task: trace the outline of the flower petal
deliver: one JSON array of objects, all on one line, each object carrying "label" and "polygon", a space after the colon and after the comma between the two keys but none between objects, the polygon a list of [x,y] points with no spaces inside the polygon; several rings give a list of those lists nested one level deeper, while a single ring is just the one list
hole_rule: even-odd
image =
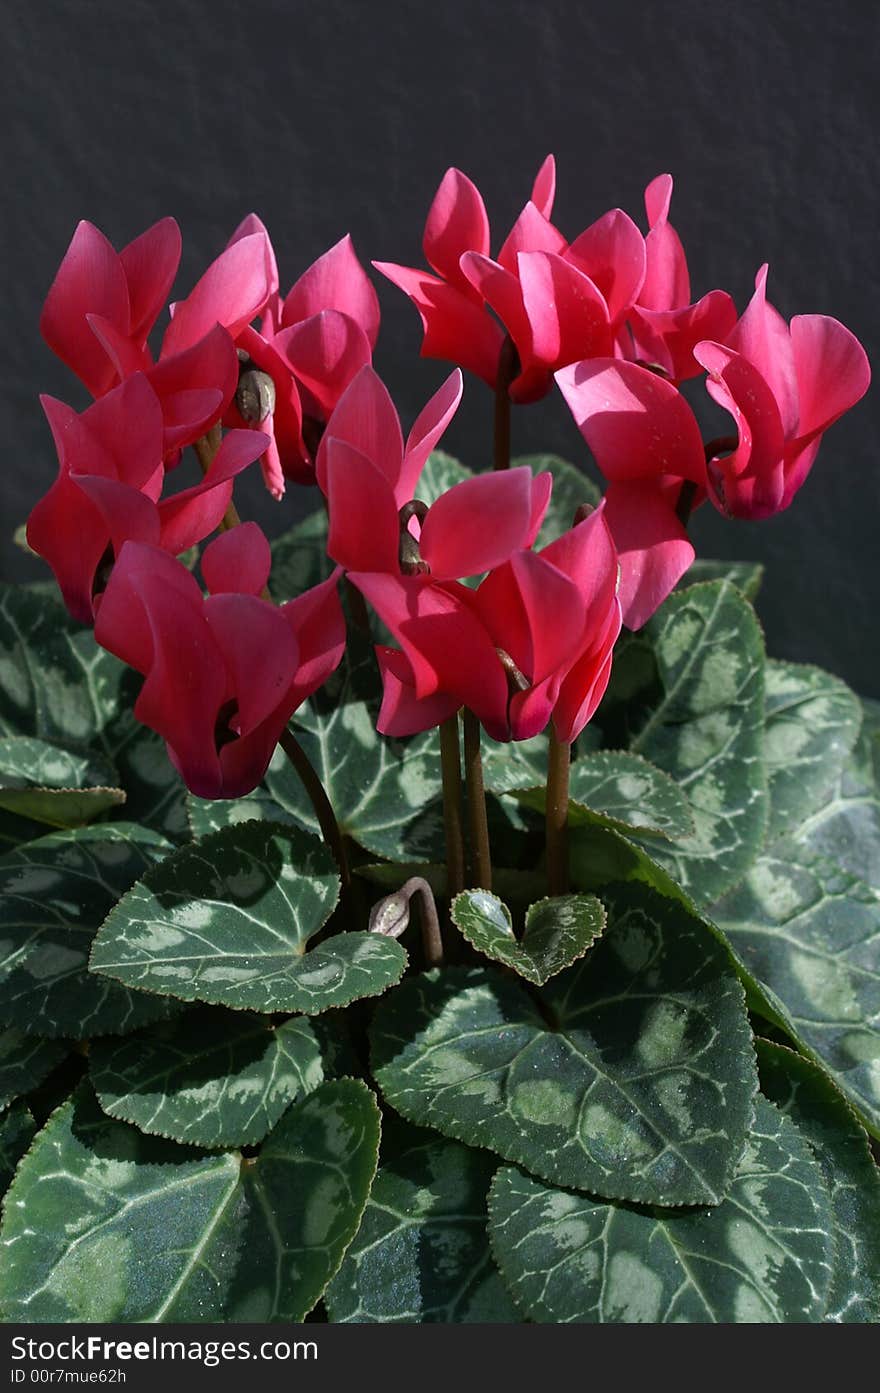
[{"label": "flower petal", "polygon": [[284,301],[281,322],[283,327],[291,326],[325,310],[335,310],[352,318],[367,338],[372,349],[376,345],[380,321],[380,310],[377,294],[357,256],[350,235],[346,234],[307,269],[295,284]]},{"label": "flower petal", "polygon": [[324,485],[330,519],[327,550],[332,559],[346,569],[364,571],[397,571],[400,540],[398,510],[389,482],[371,459],[346,441],[325,436],[326,449],[323,440]]},{"label": "flower petal", "polygon": [[561,257],[547,253],[520,253],[518,261],[524,308],[531,328],[531,355],[550,373],[563,366],[586,357],[605,356],[612,352],[613,342],[606,303],[600,291],[589,278]]},{"label": "flower petal", "polygon": [[515,554],[507,565],[494,570],[476,591],[476,608],[497,646],[508,653],[531,685],[537,685],[570,663],[580,647],[584,632],[586,613],[580,593],[573,581],[540,555],[524,551]]},{"label": "flower petal", "polygon": [[146,375],[161,403],[165,425],[165,453],[192,443],[202,435],[221,417],[236,391],[239,374],[239,363],[233,340],[225,328],[217,324],[202,338],[181,352],[163,356]]},{"label": "flower petal", "polygon": [[419,478],[430,453],[435,448],[457,410],[463,393],[463,382],[460,370],[456,369],[429,400],[416,419],[407,438],[402,469],[395,493],[398,507],[409,501],[415,496]]},{"label": "flower petal", "polygon": [[166,217],[155,224],[123,248],[119,256],[127,280],[130,311],[129,336],[136,344],[143,344],[165,305],[179,266],[182,245],[180,230],[174,218]]},{"label": "flower petal", "polygon": [[227,247],[207,270],[186,299],[175,306],[173,316],[164,336],[161,355],[164,359],[192,347],[218,324],[222,325],[233,339],[263,310],[271,294],[273,253],[266,233],[259,232],[247,236]]},{"label": "flower petal", "polygon": [[690,304],[690,283],[685,253],[678,235],[667,221],[673,186],[672,175],[663,174],[656,177],[645,189],[645,203],[650,230],[645,240],[646,256],[646,273],[639,299],[640,305],[651,310],[666,310],[679,308]]},{"label": "flower petal", "polygon": [[201,557],[201,571],[206,587],[211,594],[230,592],[259,595],[267,583],[271,567],[271,550],[268,540],[258,524],[248,521],[223,532],[206,547]]},{"label": "flower petal", "polygon": [[161,525],[160,546],[176,556],[202,540],[219,525],[232,498],[234,478],[261,455],[269,443],[269,437],[258,431],[231,431],[225,436],[205,477],[197,485],[162,500],[158,505]]},{"label": "flower petal", "polygon": [[737,448],[729,455],[708,461],[708,479],[713,503],[722,513],[743,518],[768,517],[781,509],[785,486],[784,454],[785,446],[783,425],[776,397],[757,367],[743,356],[722,345],[704,342],[696,346],[695,355],[710,375],[706,387],[713,399],[734,416],[739,436]]},{"label": "flower petal", "polygon": [[87,323],[86,314],[95,314],[113,324],[121,334],[128,334],[130,326],[129,295],[125,271],[118,255],[106,237],[91,223],[80,221],[47,296],[40,319],[40,330],[48,346],[80,379],[94,396],[102,396],[116,380],[116,369]]},{"label": "flower petal", "polygon": [[412,669],[405,653],[391,647],[377,646],[375,651],[383,683],[383,697],[377,721],[377,729],[380,734],[396,738],[404,738],[436,727],[456,713],[460,704],[457,696],[439,692],[421,699],[416,696]]},{"label": "flower petal", "polygon": [[326,309],[278,333],[272,341],[273,347],[283,356],[299,380],[312,395],[319,409],[321,418],[326,420],[359,370],[371,362],[371,345],[362,329],[351,316],[332,309]]},{"label": "flower petal", "polygon": [[423,248],[427,261],[440,276],[472,299],[472,290],[460,267],[460,259],[466,251],[488,256],[490,248],[489,222],[482,196],[471,180],[458,168],[450,168],[445,173],[430,208],[424,231]]},{"label": "flower petal", "polygon": [[303,593],[283,606],[283,612],[297,639],[299,650],[299,666],[291,694],[293,711],[326,681],[339,664],[344,653],[347,638],[345,618],[338,594],[338,585],[342,572],[338,567],[327,580]]},{"label": "flower petal", "polygon": [[506,562],[513,552],[524,546],[529,533],[532,515],[532,476],[529,467],[523,467],[475,476],[452,487],[430,507],[421,529],[420,553],[436,580],[455,580],[487,571]]},{"label": "flower petal", "polygon": [[[209,597],[204,604],[204,614],[227,668],[230,686],[237,703],[237,722],[241,735],[247,735],[283,704],[294,680],[298,663],[298,647],[294,633],[280,609],[254,595],[237,593],[224,593]],[[286,719],[286,711],[278,726]]]},{"label": "flower petal", "polygon": [[619,560],[620,568],[619,598],[624,625],[633,630],[641,628],[670,593],[695,558],[694,548],[665,493],[647,482],[612,482],[605,495],[605,515]]},{"label": "flower petal", "polygon": [[424,333],[421,356],[454,362],[481,379],[494,389],[497,377],[499,356],[504,334],[497,322],[487,314],[482,304],[429,273],[389,263],[373,262],[373,266],[408,295],[420,315]]},{"label": "flower petal", "polygon": [[551,152],[545,159],[536,175],[531,194],[531,200],[542,214],[549,219],[551,215],[555,196],[556,182],[556,175],[555,158]]},{"label": "flower petal", "polygon": [[766,299],[766,286],[768,267],[765,263],[756,275],[756,289],[745,311],[730,333],[722,338],[718,335],[705,336],[724,342],[726,346],[749,361],[768,385],[776,400],[786,438],[792,438],[798,429],[798,387],[790,331],[783,317]]},{"label": "flower petal", "polygon": [[637,299],[645,278],[646,266],[645,239],[632,219],[620,209],[612,209],[578,236],[565,253],[564,258],[585,274],[602,294],[607,306],[609,318],[612,324],[619,324]]},{"label": "flower petal", "polygon": [[803,315],[792,318],[790,330],[799,404],[798,441],[804,441],[825,430],[861,399],[870,385],[871,371],[865,351],[856,337],[836,319],[822,315]]},{"label": "flower petal", "polygon": [[700,368],[693,351],[697,343],[704,339],[724,341],[731,332],[737,320],[735,304],[727,292],[716,290],[708,293],[697,302],[680,309],[661,311],[647,310],[637,307],[631,311],[630,320],[637,356],[645,361],[660,365],[676,384],[700,374]]},{"label": "flower petal", "polygon": [[566,240],[530,200],[525,206],[513,226],[498,255],[497,262],[513,275],[517,275],[517,256],[519,252],[540,251],[562,254],[566,247]]},{"label": "flower petal", "polygon": [[319,486],[326,493],[326,441],[333,438],[343,441],[362,454],[383,474],[394,490],[399,479],[403,460],[403,439],[398,415],[385,385],[371,366],[366,364],[357,374],[341,396],[330,418],[316,458],[316,475]]}]

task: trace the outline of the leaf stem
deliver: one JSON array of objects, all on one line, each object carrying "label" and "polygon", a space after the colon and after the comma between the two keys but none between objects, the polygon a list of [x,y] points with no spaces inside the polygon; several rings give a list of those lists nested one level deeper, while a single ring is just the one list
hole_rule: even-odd
[{"label": "leaf stem", "polygon": [[463,794],[458,718],[457,713],[440,724],[439,733],[443,795],[445,841],[448,887],[448,897],[450,901],[464,889],[464,842],[462,808]]},{"label": "leaf stem", "polygon": [[518,371],[518,355],[509,334],[505,338],[500,351],[495,391],[493,467],[496,471],[508,469],[510,465],[510,447],[511,439],[510,426],[511,406],[508,388]]},{"label": "leaf stem", "polygon": [[480,743],[480,725],[475,715],[466,708],[463,715],[464,735],[464,760],[471,838],[472,870],[478,887],[488,890],[492,889],[492,869]]},{"label": "leaf stem", "polygon": [[337,862],[344,896],[347,896],[351,888],[351,875],[343,837],[327,794],[319,777],[303,749],[290,729],[286,727],[279,739],[279,743],[290,761],[301,781],[311,802],[325,842]]},{"label": "leaf stem", "polygon": [[548,891],[551,896],[567,894],[569,887],[568,815],[570,762],[571,744],[559,740],[551,722],[549,739],[548,772],[546,799],[546,848]]}]

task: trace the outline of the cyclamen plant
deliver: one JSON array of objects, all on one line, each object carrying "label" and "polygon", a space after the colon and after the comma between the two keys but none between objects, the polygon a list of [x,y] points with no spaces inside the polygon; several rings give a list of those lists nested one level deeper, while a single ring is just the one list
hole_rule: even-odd
[{"label": "cyclamen plant", "polygon": [[[444,175],[424,227],[427,270],[373,263],[412,299],[424,326],[423,354],[455,365],[404,436],[394,403],[371,363],[380,323],[377,294],[346,236],[305,271],[285,296],[267,229],[251,214],[149,344],[178,271],[181,235],[167,218],[118,252],[93,225],[79,224],[44,305],[42,335],[95,399],[84,411],[44,398],[59,475],[28,521],[27,540],[58,583],[5,588],[0,609],[0,880],[5,936],[0,963],[0,1155],[5,1193],[0,1298],[6,1319],[32,1321],[328,1321],[867,1322],[880,1315],[880,1183],[868,1139],[880,1137],[880,708],[819,669],[767,659],[752,605],[761,568],[696,560],[688,520],[706,502],[730,518],[765,518],[788,507],[807,478],[825,431],[865,394],[871,373],[862,347],[839,321],[813,313],[785,322],[766,298],[766,266],[742,315],[722,289],[692,300],[685,251],[669,220],[672,178],[661,174],[646,189],[647,232],[616,208],[569,241],[551,222],[556,168],[549,157],[495,260],[482,196],[458,169]],[[604,481],[601,495],[579,467],[548,455],[510,460],[511,411],[559,389]],[[461,400],[464,368],[494,393],[494,469],[475,474],[438,448]],[[234,480],[256,464],[277,500],[289,481],[316,489],[316,511],[273,543],[233,506]],[[701,379],[724,424],[707,443],[681,385]],[[190,446],[202,470],[197,482],[172,487]]]}]

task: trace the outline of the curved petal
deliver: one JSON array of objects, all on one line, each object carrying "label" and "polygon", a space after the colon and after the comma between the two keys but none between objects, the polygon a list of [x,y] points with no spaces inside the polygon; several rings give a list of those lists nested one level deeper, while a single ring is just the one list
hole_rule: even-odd
[{"label": "curved petal", "polygon": [[144,343],[166,303],[180,262],[182,244],[180,230],[174,218],[168,217],[160,220],[131,242],[118,255],[127,279],[130,310],[129,336],[138,344]]},{"label": "curved petal", "polygon": [[690,304],[690,283],[685,253],[678,235],[667,221],[673,186],[672,177],[667,173],[656,177],[645,189],[645,203],[650,230],[645,240],[646,258],[646,273],[639,299],[640,305],[651,310],[666,310],[679,308]]},{"label": "curved petal", "polygon": [[204,614],[227,668],[230,688],[237,705],[237,722],[241,736],[249,733],[283,704],[296,675],[299,655],[295,635],[280,609],[252,594],[224,593],[209,597],[204,604]]},{"label": "curved petal", "polygon": [[129,334],[130,320],[128,285],[122,262],[107,238],[91,223],[81,220],[76,229],[47,296],[40,318],[40,330],[48,346],[80,379],[95,397],[103,395],[116,380],[116,369],[86,321],[87,314],[94,314],[110,322],[123,335]]},{"label": "curved petal", "polygon": [[694,413],[675,387],[655,374],[636,365],[611,359],[597,359],[568,366],[556,374],[556,381],[602,473],[612,482],[672,475],[705,485],[706,469],[701,435]]},{"label": "curved petal", "polygon": [[148,371],[154,364],[148,348],[125,335],[108,320],[99,315],[89,313],[85,316],[88,326],[99,342],[108,360],[112,364],[116,377],[121,381],[137,372]]},{"label": "curved petal", "polygon": [[858,339],[836,319],[822,315],[803,315],[792,318],[790,331],[799,405],[797,442],[803,442],[824,431],[860,400],[870,386],[871,372],[867,356]]},{"label": "curved petal", "polygon": [[64,471],[32,510],[27,523],[27,541],[32,550],[43,558],[51,568],[71,616],[80,623],[91,624],[93,617],[92,590],[95,573],[108,545],[108,530],[101,513]]},{"label": "curved petal", "polygon": [[258,215],[251,211],[239,224],[227,242],[227,248],[249,236],[260,235],[265,238],[267,250],[267,268],[269,287],[269,298],[266,308],[267,313],[271,311],[273,322],[272,326],[273,331],[279,327],[280,307],[278,303],[280,286],[280,281],[277,260],[268,230]]},{"label": "curved petal", "polygon": [[420,553],[435,580],[455,580],[482,573],[504,563],[512,553],[525,545],[532,519],[532,476],[529,467],[523,467],[475,476],[452,487],[430,507],[421,529]]},{"label": "curved petal", "polygon": [[484,381],[494,390],[497,377],[499,356],[504,335],[500,326],[485,310],[482,304],[429,273],[389,263],[373,262],[374,267],[406,293],[419,313],[424,333],[421,356],[457,363]]},{"label": "curved petal", "polygon": [[633,631],[641,628],[670,593],[693,562],[696,552],[665,493],[648,482],[615,482],[610,485],[605,496],[605,515],[619,560],[620,572],[619,600],[624,624]]},{"label": "curved petal", "polygon": [[416,696],[412,668],[405,654],[391,647],[377,646],[375,652],[383,683],[383,697],[377,721],[377,729],[380,734],[396,738],[404,738],[436,727],[456,713],[460,704],[457,696],[439,692],[421,699]]},{"label": "curved petal", "polygon": [[578,236],[564,254],[564,258],[583,272],[600,291],[607,305],[609,319],[614,326],[620,323],[639,296],[646,275],[646,260],[645,239],[632,219],[622,209],[612,209]]},{"label": "curved petal", "polygon": [[784,456],[785,444],[783,425],[774,393],[757,368],[745,358],[722,345],[704,342],[696,346],[695,355],[708,372],[707,390],[716,402],[730,412],[736,422],[739,438],[737,447],[732,454],[708,461],[708,477],[712,501],[721,513],[744,518],[768,517],[781,509],[785,486]]},{"label": "curved petal", "polygon": [[539,555],[570,578],[577,588],[588,617],[598,612],[604,613],[616,592],[618,580],[618,557],[606,515],[604,502],[589,515],[543,549]]},{"label": "curved petal", "polygon": [[316,458],[316,476],[320,487],[326,494],[326,441],[333,438],[343,441],[362,454],[383,474],[394,490],[400,477],[403,459],[403,438],[397,413],[387,389],[371,365],[366,365],[357,374],[341,396],[330,418]]},{"label": "curved petal", "polygon": [[767,264],[763,264],[756,276],[756,289],[745,311],[730,333],[722,341],[718,335],[706,336],[724,342],[726,346],[750,362],[770,388],[776,400],[785,436],[790,439],[798,429],[798,386],[790,331],[783,317],[766,299]]},{"label": "curved petal", "polygon": [[221,417],[236,391],[239,375],[239,363],[233,339],[224,327],[215,324],[201,339],[181,352],[163,356],[146,375],[161,403],[165,422],[165,452],[169,453],[195,441]]},{"label": "curved petal", "polygon": [[531,547],[536,539],[544,520],[552,496],[553,476],[549,471],[545,471],[534,477],[532,484],[532,509],[529,527],[524,544],[525,547]]},{"label": "curved petal", "polygon": [[481,194],[471,180],[458,168],[450,168],[446,172],[433,199],[426,222],[423,239],[423,249],[427,261],[440,276],[472,299],[472,290],[460,267],[460,259],[466,251],[488,256],[490,248],[490,232],[488,218]]},{"label": "curved petal", "polygon": [[371,362],[371,344],[357,322],[347,314],[331,309],[325,309],[278,333],[272,341],[274,348],[283,356],[299,380],[311,393],[325,420],[329,417],[343,393],[360,369]]},{"label": "curved petal", "polygon": [[263,310],[271,294],[273,253],[266,233],[258,232],[247,236],[227,247],[206,271],[186,299],[176,304],[171,322],[166,330],[160,356],[164,359],[192,347],[218,324],[222,325],[233,339]]},{"label": "curved petal", "polygon": [[518,261],[523,304],[531,329],[531,354],[550,374],[558,368],[587,357],[610,355],[614,345],[606,303],[600,291],[588,277],[562,258],[548,253],[520,253]]},{"label": "curved petal", "polygon": [[380,310],[377,294],[355,252],[351,236],[346,234],[303,273],[284,300],[281,321],[282,327],[292,326],[324,310],[334,310],[349,316],[359,326],[373,350],[377,341],[380,321]]},{"label": "curved petal", "polygon": [[267,538],[257,523],[249,521],[223,532],[206,547],[201,557],[201,572],[208,591],[213,594],[234,592],[258,596],[267,584],[271,567],[271,549]]},{"label": "curved petal", "polygon": [[416,419],[407,438],[400,477],[395,490],[396,501],[400,507],[414,497],[419,478],[430,453],[435,448],[456,412],[463,394],[463,382],[460,370],[456,369],[429,400]]},{"label": "curved petal", "polygon": [[122,383],[92,405],[79,419],[76,447],[67,450],[67,465],[84,473],[112,475],[136,489],[145,488],[161,464],[163,449],[162,415],[160,403],[147,378],[138,374]]},{"label": "curved petal", "polygon": [[566,239],[539,210],[531,200],[525,206],[514,224],[497,257],[498,263],[513,275],[517,275],[517,256],[519,252],[540,251],[562,254],[566,247]]},{"label": "curved petal", "polygon": [[295,709],[325,682],[340,664],[346,645],[346,629],[345,618],[338,594],[338,583],[342,573],[338,567],[327,580],[303,593],[283,606],[283,612],[297,639],[299,650],[299,666],[291,692],[291,712]]},{"label": "curved petal", "polygon": [[158,543],[160,528],[156,504],[138,490],[116,480],[103,477],[72,472],[70,478],[97,508],[103,519],[107,535],[117,557],[128,540],[154,545]]},{"label": "curved petal", "polygon": [[637,307],[629,315],[637,356],[645,361],[660,365],[672,380],[677,383],[699,375],[701,368],[694,356],[694,347],[704,338],[724,342],[738,320],[733,299],[725,291],[717,290],[708,293],[696,303],[677,310],[653,311]]},{"label": "curved petal", "polygon": [[324,483],[329,515],[328,554],[345,569],[364,571],[397,571],[400,536],[398,511],[389,482],[367,456],[345,441],[325,436],[324,463]]},{"label": "curved petal", "polygon": [[533,687],[572,662],[581,645],[585,628],[586,612],[581,595],[573,581],[540,555],[524,551],[515,554],[508,564],[493,571],[476,591],[476,609],[497,646],[507,652]]},{"label": "curved petal", "polygon": [[234,478],[261,455],[269,443],[269,437],[258,431],[231,431],[225,436],[207,473],[198,484],[160,501],[158,506],[161,526],[160,546],[176,556],[202,540],[220,524],[232,497]]},{"label": "curved petal", "polygon": [[572,744],[596,711],[607,688],[612,668],[613,648],[621,629],[621,609],[616,599],[608,613],[602,636],[595,646],[586,651],[570,671],[562,683],[553,712],[553,722],[559,741]]},{"label": "curved petal", "polygon": [[551,152],[545,159],[538,171],[532,187],[531,200],[545,218],[549,219],[552,213],[556,187],[556,173],[555,158]]}]

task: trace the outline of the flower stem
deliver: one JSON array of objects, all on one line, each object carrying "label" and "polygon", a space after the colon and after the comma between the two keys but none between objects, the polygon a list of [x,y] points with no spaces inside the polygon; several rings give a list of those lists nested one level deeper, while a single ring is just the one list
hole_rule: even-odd
[{"label": "flower stem", "polygon": [[518,370],[518,358],[512,341],[508,334],[505,338],[500,351],[495,392],[494,427],[494,449],[493,466],[496,471],[508,469],[510,465],[510,423],[511,405],[508,389]]},{"label": "flower stem", "polygon": [[480,724],[472,712],[465,709],[463,718],[464,730],[464,758],[471,838],[472,870],[477,887],[487,890],[492,889],[492,869],[482,764],[480,748]]},{"label": "flower stem", "polygon": [[568,819],[570,761],[571,745],[559,740],[551,723],[550,727],[546,803],[546,849],[548,890],[551,897],[568,893],[569,885]]},{"label": "flower stem", "polygon": [[286,727],[279,739],[279,743],[293,766],[301,781],[311,802],[325,842],[336,860],[342,884],[343,895],[347,896],[351,888],[351,875],[344,841],[330,801],[318,775],[301,746],[290,729]]},{"label": "flower stem", "polygon": [[438,913],[433,892],[428,882],[423,877],[412,877],[406,881],[402,887],[376,904],[371,911],[369,921],[369,931],[381,933],[389,937],[400,938],[410,924],[409,908],[411,899],[418,896],[422,934],[423,957],[427,968],[442,966],[444,959],[444,949]]},{"label": "flower stem", "polygon": [[457,713],[440,724],[439,731],[443,795],[445,839],[448,887],[448,898],[451,900],[464,889],[464,837],[463,833],[461,761]]},{"label": "flower stem", "polygon": [[[222,428],[219,421],[194,443],[193,447],[198,459],[203,475],[207,474],[220,447],[222,439]],[[231,500],[220,524],[221,530],[227,531],[240,524],[241,519],[234,504]]]}]

